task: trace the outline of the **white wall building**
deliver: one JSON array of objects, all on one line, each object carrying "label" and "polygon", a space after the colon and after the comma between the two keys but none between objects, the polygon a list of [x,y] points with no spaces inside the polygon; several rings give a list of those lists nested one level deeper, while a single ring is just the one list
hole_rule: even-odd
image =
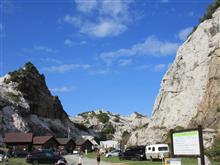
[{"label": "white wall building", "polygon": [[108,140],[106,141],[100,141],[100,147],[105,149],[112,148],[119,149],[120,147],[120,145],[118,141]]}]

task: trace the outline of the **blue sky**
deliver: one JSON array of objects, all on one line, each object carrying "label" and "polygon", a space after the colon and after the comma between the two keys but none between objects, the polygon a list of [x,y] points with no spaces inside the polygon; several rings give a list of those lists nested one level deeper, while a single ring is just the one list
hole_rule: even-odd
[{"label": "blue sky", "polygon": [[154,102],[160,88],[160,82],[162,78],[169,66],[174,60],[177,48],[183,42],[193,26],[197,25],[199,19],[204,13],[211,0],[101,0],[28,0],[19,0],[15,1],[3,0],[0,3],[1,16],[0,21],[0,37],[1,43],[0,74],[1,76],[24,65],[27,61],[31,61],[46,77],[46,81],[53,94],[59,96],[65,109],[69,115],[75,115],[78,113],[103,108],[109,111],[126,115],[136,111],[150,116],[152,111]]}]

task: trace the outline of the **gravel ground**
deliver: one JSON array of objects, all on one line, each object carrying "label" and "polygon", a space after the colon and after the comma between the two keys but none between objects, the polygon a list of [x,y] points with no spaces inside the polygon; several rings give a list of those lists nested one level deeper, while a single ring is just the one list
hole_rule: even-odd
[{"label": "gravel ground", "polygon": [[[74,165],[78,165],[78,155],[66,155],[65,158],[66,159],[68,163],[70,163]],[[91,159],[84,157],[83,160],[84,161],[83,165],[97,165],[97,163],[95,159]],[[111,164],[117,165],[113,163],[108,163],[104,162],[101,161],[100,165],[113,165]]]}]

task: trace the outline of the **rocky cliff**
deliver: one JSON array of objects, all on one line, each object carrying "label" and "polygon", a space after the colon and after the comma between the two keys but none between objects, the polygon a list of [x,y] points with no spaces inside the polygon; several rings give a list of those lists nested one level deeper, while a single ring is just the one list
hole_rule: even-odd
[{"label": "rocky cliff", "polygon": [[209,147],[213,141],[214,136],[220,128],[220,7],[214,13],[211,18],[199,24],[197,28],[188,38],[178,50],[175,60],[163,78],[161,83],[161,87],[155,103],[151,120],[147,128],[135,132],[128,142],[132,144],[137,143],[144,144],[148,143],[161,142],[166,139],[167,133],[170,129],[181,128],[188,128],[195,127],[199,124],[205,128],[204,133],[206,147]]},{"label": "rocky cliff", "polygon": [[100,138],[107,138],[117,140],[119,141],[123,139],[125,144],[127,142],[126,138],[131,135],[133,131],[140,129],[148,125],[149,121],[149,118],[140,114],[136,112],[135,112],[129,116],[123,116],[118,114],[114,114],[110,112],[102,110],[99,110],[95,111],[85,112],[77,115],[77,116],[69,118],[75,123],[81,124],[78,126],[84,127],[88,130],[91,135],[98,136],[100,135]]},{"label": "rocky cliff", "polygon": [[69,119],[68,116],[64,110],[58,97],[51,94],[46,84],[44,75],[40,74],[34,65],[30,63],[26,63],[24,67],[8,74],[0,79],[0,141],[2,141],[2,137],[5,132],[17,131],[26,132],[32,132],[36,135],[52,134],[56,136],[63,137],[67,136],[67,128],[70,128],[70,134],[74,137],[78,137],[81,133],[74,125]]}]

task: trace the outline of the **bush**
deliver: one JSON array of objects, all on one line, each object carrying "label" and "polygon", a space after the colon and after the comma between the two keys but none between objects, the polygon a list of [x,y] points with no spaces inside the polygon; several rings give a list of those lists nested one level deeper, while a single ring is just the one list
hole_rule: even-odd
[{"label": "bush", "polygon": [[100,122],[105,123],[107,123],[109,120],[109,116],[107,114],[100,111],[100,112],[97,116]]},{"label": "bush", "polygon": [[11,100],[15,102],[18,102],[19,100],[19,95],[14,94],[16,93],[11,92],[7,92],[7,96],[10,97]]},{"label": "bush", "polygon": [[[218,7],[220,7],[220,0],[215,0],[215,2],[213,4],[209,5],[206,12],[205,13],[199,20],[200,23],[208,19],[211,19],[212,18],[212,14],[215,12]],[[188,36],[188,37],[196,30],[198,26],[195,26],[192,31]]]},{"label": "bush", "polygon": [[110,124],[109,124],[104,128],[103,133],[108,134],[114,134],[115,132],[115,128]]},{"label": "bush", "polygon": [[213,147],[211,149],[207,150],[206,149],[206,154],[214,160],[218,162],[220,162],[220,136],[218,136],[217,138],[216,136],[215,142],[214,140]]},{"label": "bush", "polygon": [[217,107],[216,110],[218,112],[220,112],[220,107]]},{"label": "bush", "polygon": [[203,16],[203,17],[200,18],[200,22],[202,22],[208,19],[211,19],[212,17],[212,15],[220,5],[220,0],[215,0],[215,2],[213,4],[209,5],[206,12]]},{"label": "bush", "polygon": [[74,123],[74,126],[79,129],[87,132],[88,130],[88,129],[84,124]]}]

